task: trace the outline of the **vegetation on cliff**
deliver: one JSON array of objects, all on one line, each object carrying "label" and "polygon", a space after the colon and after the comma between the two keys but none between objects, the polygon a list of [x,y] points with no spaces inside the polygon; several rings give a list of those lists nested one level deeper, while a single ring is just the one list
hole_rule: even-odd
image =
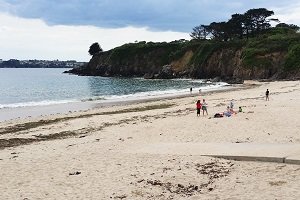
[{"label": "vegetation on cliff", "polygon": [[178,40],[168,43],[139,42],[126,44],[105,52],[100,51],[92,57],[90,61],[85,67],[78,69],[73,69],[73,73],[84,75],[119,76],[131,77],[136,76],[140,77],[144,76],[148,78],[174,78],[179,77],[202,78],[208,78],[219,77],[224,79],[234,77],[246,79],[287,78],[300,78],[300,33],[297,32],[300,27],[290,24],[280,23],[275,27],[271,27],[270,21],[279,21],[276,19],[267,19],[275,13],[266,9],[252,9],[243,14],[235,14],[226,22],[214,22],[209,25],[200,25],[194,28],[191,34],[193,40]]},{"label": "vegetation on cliff", "polygon": [[103,51],[103,50],[100,45],[96,42],[94,43],[90,46],[89,51],[88,51],[91,56],[93,56],[97,54],[98,54]]}]

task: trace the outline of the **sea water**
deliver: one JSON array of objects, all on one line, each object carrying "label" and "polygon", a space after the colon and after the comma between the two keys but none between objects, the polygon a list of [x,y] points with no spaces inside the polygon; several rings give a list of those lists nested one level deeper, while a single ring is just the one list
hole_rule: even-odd
[{"label": "sea water", "polygon": [[12,108],[32,106],[40,106],[56,104],[63,104],[73,102],[100,101],[130,100],[135,99],[140,99],[152,97],[157,97],[165,95],[178,95],[188,93],[192,87],[194,92],[199,92],[199,88],[203,91],[217,89],[229,85],[225,83],[213,83],[202,80],[186,79],[156,80],[152,80],[140,78],[117,78],[101,77],[79,76],[62,73],[69,69],[45,68],[0,68],[0,109],[7,108]]}]

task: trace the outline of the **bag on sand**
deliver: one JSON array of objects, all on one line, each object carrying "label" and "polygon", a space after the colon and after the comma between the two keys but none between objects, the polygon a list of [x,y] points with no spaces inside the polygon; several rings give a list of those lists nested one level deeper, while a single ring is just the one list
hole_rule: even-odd
[{"label": "bag on sand", "polygon": [[223,114],[219,113],[216,113],[214,116],[214,118],[219,118],[223,117]]}]

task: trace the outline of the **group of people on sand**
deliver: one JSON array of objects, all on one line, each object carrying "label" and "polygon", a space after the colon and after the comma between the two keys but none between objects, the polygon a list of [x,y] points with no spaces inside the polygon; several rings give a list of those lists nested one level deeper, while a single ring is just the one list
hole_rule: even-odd
[{"label": "group of people on sand", "polygon": [[[234,100],[232,99],[227,107],[227,110],[223,112],[217,113],[214,116],[215,118],[224,117],[224,116],[229,117],[238,113],[239,112],[243,112],[242,108],[240,105],[238,112],[236,111],[234,111]],[[201,104],[201,100],[198,100],[196,104],[197,112],[197,116],[200,116],[201,114],[201,109],[203,112],[203,116],[205,112],[207,116],[208,115],[207,106],[208,106],[204,98],[202,103]],[[265,93],[266,101],[269,101],[269,95],[270,93],[268,89],[267,89]]]},{"label": "group of people on sand", "polygon": [[205,112],[207,116],[208,115],[207,106],[208,106],[204,98],[202,103],[201,104],[201,100],[198,100],[196,104],[197,112],[197,116],[200,116],[201,114],[201,109],[203,112],[203,116]]},{"label": "group of people on sand", "polygon": [[[233,101],[235,100],[232,99],[229,104],[229,106],[227,106],[227,110],[224,112],[223,113],[224,116],[229,117],[238,113],[238,112],[237,112],[233,110],[234,106],[234,102]],[[243,112],[242,111],[242,107],[239,107],[239,112]]]},{"label": "group of people on sand", "polygon": [[232,99],[227,107],[227,110],[223,112],[217,113],[214,115],[214,118],[220,118],[226,116],[224,117],[229,117],[238,113],[238,112],[242,112],[242,107],[239,107],[239,111],[237,112],[238,111],[234,111],[234,100]]},{"label": "group of people on sand", "polygon": [[[227,106],[227,110],[221,113],[216,113],[214,117],[221,117],[225,116],[230,117],[232,115],[237,114],[237,112],[233,110],[234,104],[233,99],[232,99],[229,104],[229,106]],[[205,112],[207,116],[208,114],[207,107],[208,105],[205,100],[204,98],[202,103],[201,104],[201,100],[198,100],[196,104],[197,114],[197,116],[200,116],[201,114],[201,109],[202,111],[203,117],[205,114]],[[239,112],[242,112],[242,108],[240,106],[239,108]]]}]

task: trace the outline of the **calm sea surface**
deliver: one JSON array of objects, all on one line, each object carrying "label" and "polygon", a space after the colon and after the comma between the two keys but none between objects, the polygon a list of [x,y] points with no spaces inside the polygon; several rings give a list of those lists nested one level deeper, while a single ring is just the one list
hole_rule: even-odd
[{"label": "calm sea surface", "polygon": [[139,78],[116,78],[96,77],[78,76],[61,73],[68,69],[53,69],[41,68],[37,69],[9,68],[0,68],[0,108],[11,108],[31,106],[58,104],[72,102],[93,101],[102,100],[106,101],[120,99],[132,99],[145,98],[149,97],[176,94],[181,94],[188,93],[191,86],[194,92],[199,91],[199,89],[206,90],[210,90],[222,87],[226,85],[225,83],[205,83],[201,80],[182,79],[170,80],[147,80]]}]

